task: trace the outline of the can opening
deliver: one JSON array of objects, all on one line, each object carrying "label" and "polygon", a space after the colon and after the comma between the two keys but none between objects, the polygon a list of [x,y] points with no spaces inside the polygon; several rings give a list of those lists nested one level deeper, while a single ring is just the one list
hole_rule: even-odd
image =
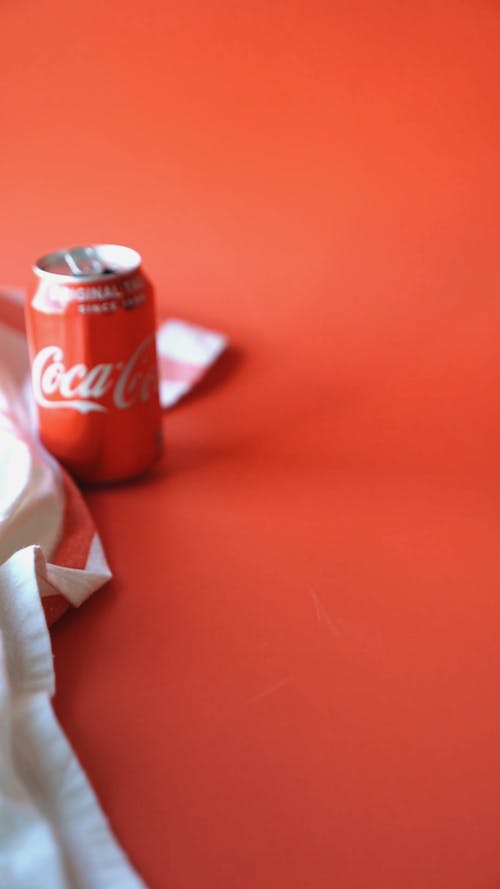
[{"label": "can opening", "polygon": [[73,247],[48,254],[37,261],[34,267],[34,273],[40,277],[56,277],[62,283],[76,280],[83,281],[89,281],[98,279],[104,276],[118,275],[131,272],[140,266],[141,258],[137,251],[124,246],[108,244]]}]

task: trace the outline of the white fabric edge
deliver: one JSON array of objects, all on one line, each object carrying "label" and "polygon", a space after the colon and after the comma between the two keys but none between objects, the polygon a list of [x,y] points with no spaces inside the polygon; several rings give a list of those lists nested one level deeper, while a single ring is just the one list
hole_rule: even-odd
[{"label": "white fabric edge", "polygon": [[173,405],[178,401],[192,388],[191,384],[183,381],[171,381],[165,379],[160,380],[159,389],[161,407],[165,409]]},{"label": "white fabric edge", "polygon": [[130,866],[125,855],[116,842],[89,783],[53,713],[49,698],[54,689],[54,676],[49,636],[40,600],[47,572],[44,555],[39,547],[31,546],[18,551],[0,566],[0,656],[0,708],[2,717],[0,735],[0,822],[8,842],[0,851],[0,884],[7,889],[95,889],[145,889],[144,884]]},{"label": "white fabric edge", "polygon": [[170,358],[175,361],[196,365],[202,369],[211,365],[226,347],[228,343],[227,336],[217,331],[213,331],[194,324],[188,323],[179,319],[169,319],[161,324],[157,330],[156,337],[157,350],[160,357]]},{"label": "white fabric edge", "polygon": [[43,588],[42,595],[44,597],[60,594],[64,596],[73,606],[78,607],[95,591],[111,579],[112,574],[107,564],[97,531],[93,536],[85,568],[78,569],[56,565],[52,563],[46,563],[46,578],[48,582]]}]

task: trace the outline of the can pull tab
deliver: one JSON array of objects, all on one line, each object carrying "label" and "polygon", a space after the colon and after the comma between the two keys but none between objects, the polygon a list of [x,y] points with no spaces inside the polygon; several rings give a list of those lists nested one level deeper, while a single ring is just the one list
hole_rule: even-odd
[{"label": "can pull tab", "polygon": [[73,275],[77,276],[100,275],[109,274],[113,271],[105,266],[94,247],[85,247],[83,248],[75,248],[64,253],[64,258]]}]

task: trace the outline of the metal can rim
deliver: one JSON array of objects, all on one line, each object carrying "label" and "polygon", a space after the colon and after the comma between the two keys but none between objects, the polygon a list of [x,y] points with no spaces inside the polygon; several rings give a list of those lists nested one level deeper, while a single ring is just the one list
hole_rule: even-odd
[{"label": "metal can rim", "polygon": [[128,257],[128,261],[125,265],[114,272],[105,276],[108,281],[131,273],[140,268],[142,261],[141,255],[135,249],[123,245],[108,243],[99,243],[65,248],[45,254],[36,261],[32,268],[35,275],[40,278],[63,284],[82,284],[103,281],[103,275],[98,273],[75,275],[77,274],[62,274],[45,267],[58,261],[64,260],[64,255],[70,251],[81,250],[91,248],[97,251],[107,250],[115,252],[119,251],[124,257]]}]

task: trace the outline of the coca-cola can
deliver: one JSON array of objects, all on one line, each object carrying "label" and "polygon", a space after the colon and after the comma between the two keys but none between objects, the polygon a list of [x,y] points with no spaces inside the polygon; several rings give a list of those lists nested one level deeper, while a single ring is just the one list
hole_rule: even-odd
[{"label": "coca-cola can", "polygon": [[101,244],[58,251],[41,257],[33,268],[39,284],[26,306],[27,326],[32,366],[32,384],[38,411],[40,436],[43,443],[78,479],[91,482],[109,482],[132,477],[146,470],[160,454],[162,442],[155,339],[155,315],[153,290],[141,267],[141,256],[134,250],[124,246]]}]

